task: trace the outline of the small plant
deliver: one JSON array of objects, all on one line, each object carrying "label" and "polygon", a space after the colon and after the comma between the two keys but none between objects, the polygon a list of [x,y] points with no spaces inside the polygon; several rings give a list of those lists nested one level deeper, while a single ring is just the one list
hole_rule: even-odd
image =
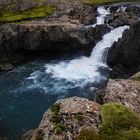
[{"label": "small plant", "polygon": [[84,117],[82,113],[77,113],[79,114],[76,114],[75,118],[80,122],[83,121]]},{"label": "small plant", "polygon": [[51,111],[56,115],[58,115],[60,110],[60,104],[56,103],[58,104],[56,104],[51,107]]},{"label": "small plant", "polygon": [[62,129],[60,127],[56,127],[55,130],[56,135],[57,134],[61,134],[62,133]]},{"label": "small plant", "polygon": [[62,124],[57,124],[55,127],[55,133],[57,134],[61,134],[63,130],[64,131],[65,130],[65,126]]},{"label": "small plant", "polygon": [[51,118],[50,117],[50,121],[54,124],[57,124],[61,122],[61,118],[57,115],[53,114]]}]

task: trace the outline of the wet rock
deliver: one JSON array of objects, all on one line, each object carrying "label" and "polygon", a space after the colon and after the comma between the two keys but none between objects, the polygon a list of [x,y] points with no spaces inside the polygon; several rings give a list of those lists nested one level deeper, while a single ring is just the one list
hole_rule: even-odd
[{"label": "wet rock", "polygon": [[139,17],[135,15],[137,14],[130,12],[131,13],[127,12],[123,12],[122,13],[118,13],[110,14],[112,15],[108,16],[107,21],[108,24],[113,27],[117,27],[127,25],[131,25],[135,23],[137,22],[135,21],[139,21]]},{"label": "wet rock", "polygon": [[94,38],[95,42],[100,41],[102,39],[103,35],[104,35],[110,31],[112,29],[110,28],[106,25],[105,24],[103,25],[98,25],[94,28],[92,28],[94,29],[90,31],[92,31],[92,35],[90,35]]},{"label": "wet rock", "polygon": [[80,131],[88,129],[93,129],[98,133],[100,130],[101,125],[100,112],[100,105],[92,101],[89,101],[88,99],[76,97],[72,97],[72,98],[65,99],[57,101],[57,103],[50,109],[45,113],[41,122],[35,133],[33,135],[31,139],[32,140],[34,140],[39,137],[43,137],[45,139],[49,140],[58,139],[56,140],[74,139],[75,136],[80,133]]},{"label": "wet rock", "polygon": [[112,80],[110,79],[106,87],[103,89],[97,91],[97,96],[103,104],[104,103],[113,102],[117,102],[121,103],[127,107],[130,108],[140,115],[140,82],[130,79],[124,80],[126,79]]},{"label": "wet rock", "polygon": [[130,29],[124,32],[122,37],[117,43],[113,43],[115,44],[109,49],[107,60],[107,61],[110,66],[114,66],[119,65],[130,67],[138,65],[140,61],[140,54],[139,56],[140,52],[140,22],[137,22],[137,23],[131,26]]},{"label": "wet rock", "polygon": [[14,66],[11,64],[0,64],[0,71],[8,71],[14,69]]}]

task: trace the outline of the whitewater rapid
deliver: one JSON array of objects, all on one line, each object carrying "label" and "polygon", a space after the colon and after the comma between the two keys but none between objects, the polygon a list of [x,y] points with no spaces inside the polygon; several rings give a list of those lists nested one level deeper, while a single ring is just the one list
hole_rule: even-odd
[{"label": "whitewater rapid", "polygon": [[98,69],[101,67],[107,67],[106,62],[106,53],[107,53],[106,49],[110,48],[113,44],[116,41],[120,38],[121,38],[124,31],[125,30],[129,28],[128,26],[123,26],[112,30],[108,33],[104,35],[102,40],[96,44],[96,45],[92,51],[91,56],[89,57],[82,57],[69,61],[63,61],[57,64],[47,64],[45,65],[46,71],[46,73],[51,73],[53,78],[62,79],[66,80],[71,82],[82,86],[88,83],[95,82],[99,82],[99,81],[104,79],[105,78],[103,74],[102,76],[100,72]]},{"label": "whitewater rapid", "polygon": [[97,12],[96,23],[92,25],[88,25],[84,27],[86,28],[90,28],[93,27],[93,28],[97,26],[98,25],[104,24],[105,22],[105,17],[106,19],[107,15],[110,15],[110,8],[105,9],[105,7],[104,6],[100,6],[97,8]]}]

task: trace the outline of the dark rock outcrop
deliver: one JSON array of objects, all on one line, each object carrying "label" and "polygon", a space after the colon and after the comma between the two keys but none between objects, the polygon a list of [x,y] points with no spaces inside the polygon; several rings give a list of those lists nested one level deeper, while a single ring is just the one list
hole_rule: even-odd
[{"label": "dark rock outcrop", "polygon": [[135,3],[131,3],[127,2],[128,3],[118,3],[110,5],[108,5],[106,6],[111,8],[110,9],[111,14],[107,16],[106,20],[106,24],[107,22],[110,26],[114,27],[117,27],[125,25],[131,25],[137,22],[138,20],[139,22],[140,12],[140,5],[139,1],[138,3],[133,2]]},{"label": "dark rock outcrop", "polygon": [[107,61],[110,66],[113,66],[120,65],[128,67],[135,66],[139,65],[140,61],[140,22],[137,22],[137,23],[131,26],[129,30],[125,31],[121,39],[116,43],[114,43],[113,47],[109,49]]},{"label": "dark rock outcrop", "polygon": [[131,25],[135,23],[137,22],[135,21],[139,21],[139,16],[136,16],[136,14],[131,12],[123,12],[122,13],[118,13],[110,14],[112,15],[108,16],[107,21],[108,24],[113,27],[117,27],[127,25]]},{"label": "dark rock outcrop", "polygon": [[[88,99],[76,97],[72,97],[72,98],[65,99],[57,101],[55,105],[45,113],[41,122],[39,126],[34,133],[31,138],[26,136],[27,139],[23,139],[22,137],[22,140],[35,140],[40,137],[41,137],[47,140],[54,140],[52,139],[60,140],[64,140],[68,139],[69,140],[74,139],[75,136],[80,133],[80,131],[88,129],[92,129],[98,132],[100,131],[101,123],[100,112],[101,106],[98,104],[92,101],[89,101]],[[57,120],[60,118],[60,121]]]},{"label": "dark rock outcrop", "polygon": [[103,89],[97,91],[97,96],[101,103],[102,100],[102,103],[114,102],[118,102],[121,103],[127,107],[130,108],[140,115],[140,82],[138,81],[136,81],[131,79],[123,80],[125,79],[113,80],[110,79],[106,87]]}]

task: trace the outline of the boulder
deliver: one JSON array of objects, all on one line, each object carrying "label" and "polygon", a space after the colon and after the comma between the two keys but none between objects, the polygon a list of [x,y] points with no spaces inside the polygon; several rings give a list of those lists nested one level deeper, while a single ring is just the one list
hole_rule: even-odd
[{"label": "boulder", "polygon": [[[101,124],[100,112],[101,106],[95,102],[93,101],[89,101],[88,99],[76,97],[71,97],[73,98],[64,99],[57,101],[55,105],[54,105],[46,112],[45,113],[39,126],[33,135],[30,140],[36,140],[38,138],[43,138],[47,140],[52,140],[54,139],[61,140],[70,139],[68,140],[75,139],[73,138],[83,130],[90,129],[94,129],[97,134],[100,130]],[[21,139],[24,140],[28,140],[30,139]]]},{"label": "boulder", "polygon": [[130,79],[122,79],[114,80],[110,79],[107,85],[104,89],[98,90],[97,93],[98,101],[102,102],[103,103],[113,102],[117,102],[121,103],[127,107],[133,110],[140,115],[140,82],[138,81],[137,81]]}]

